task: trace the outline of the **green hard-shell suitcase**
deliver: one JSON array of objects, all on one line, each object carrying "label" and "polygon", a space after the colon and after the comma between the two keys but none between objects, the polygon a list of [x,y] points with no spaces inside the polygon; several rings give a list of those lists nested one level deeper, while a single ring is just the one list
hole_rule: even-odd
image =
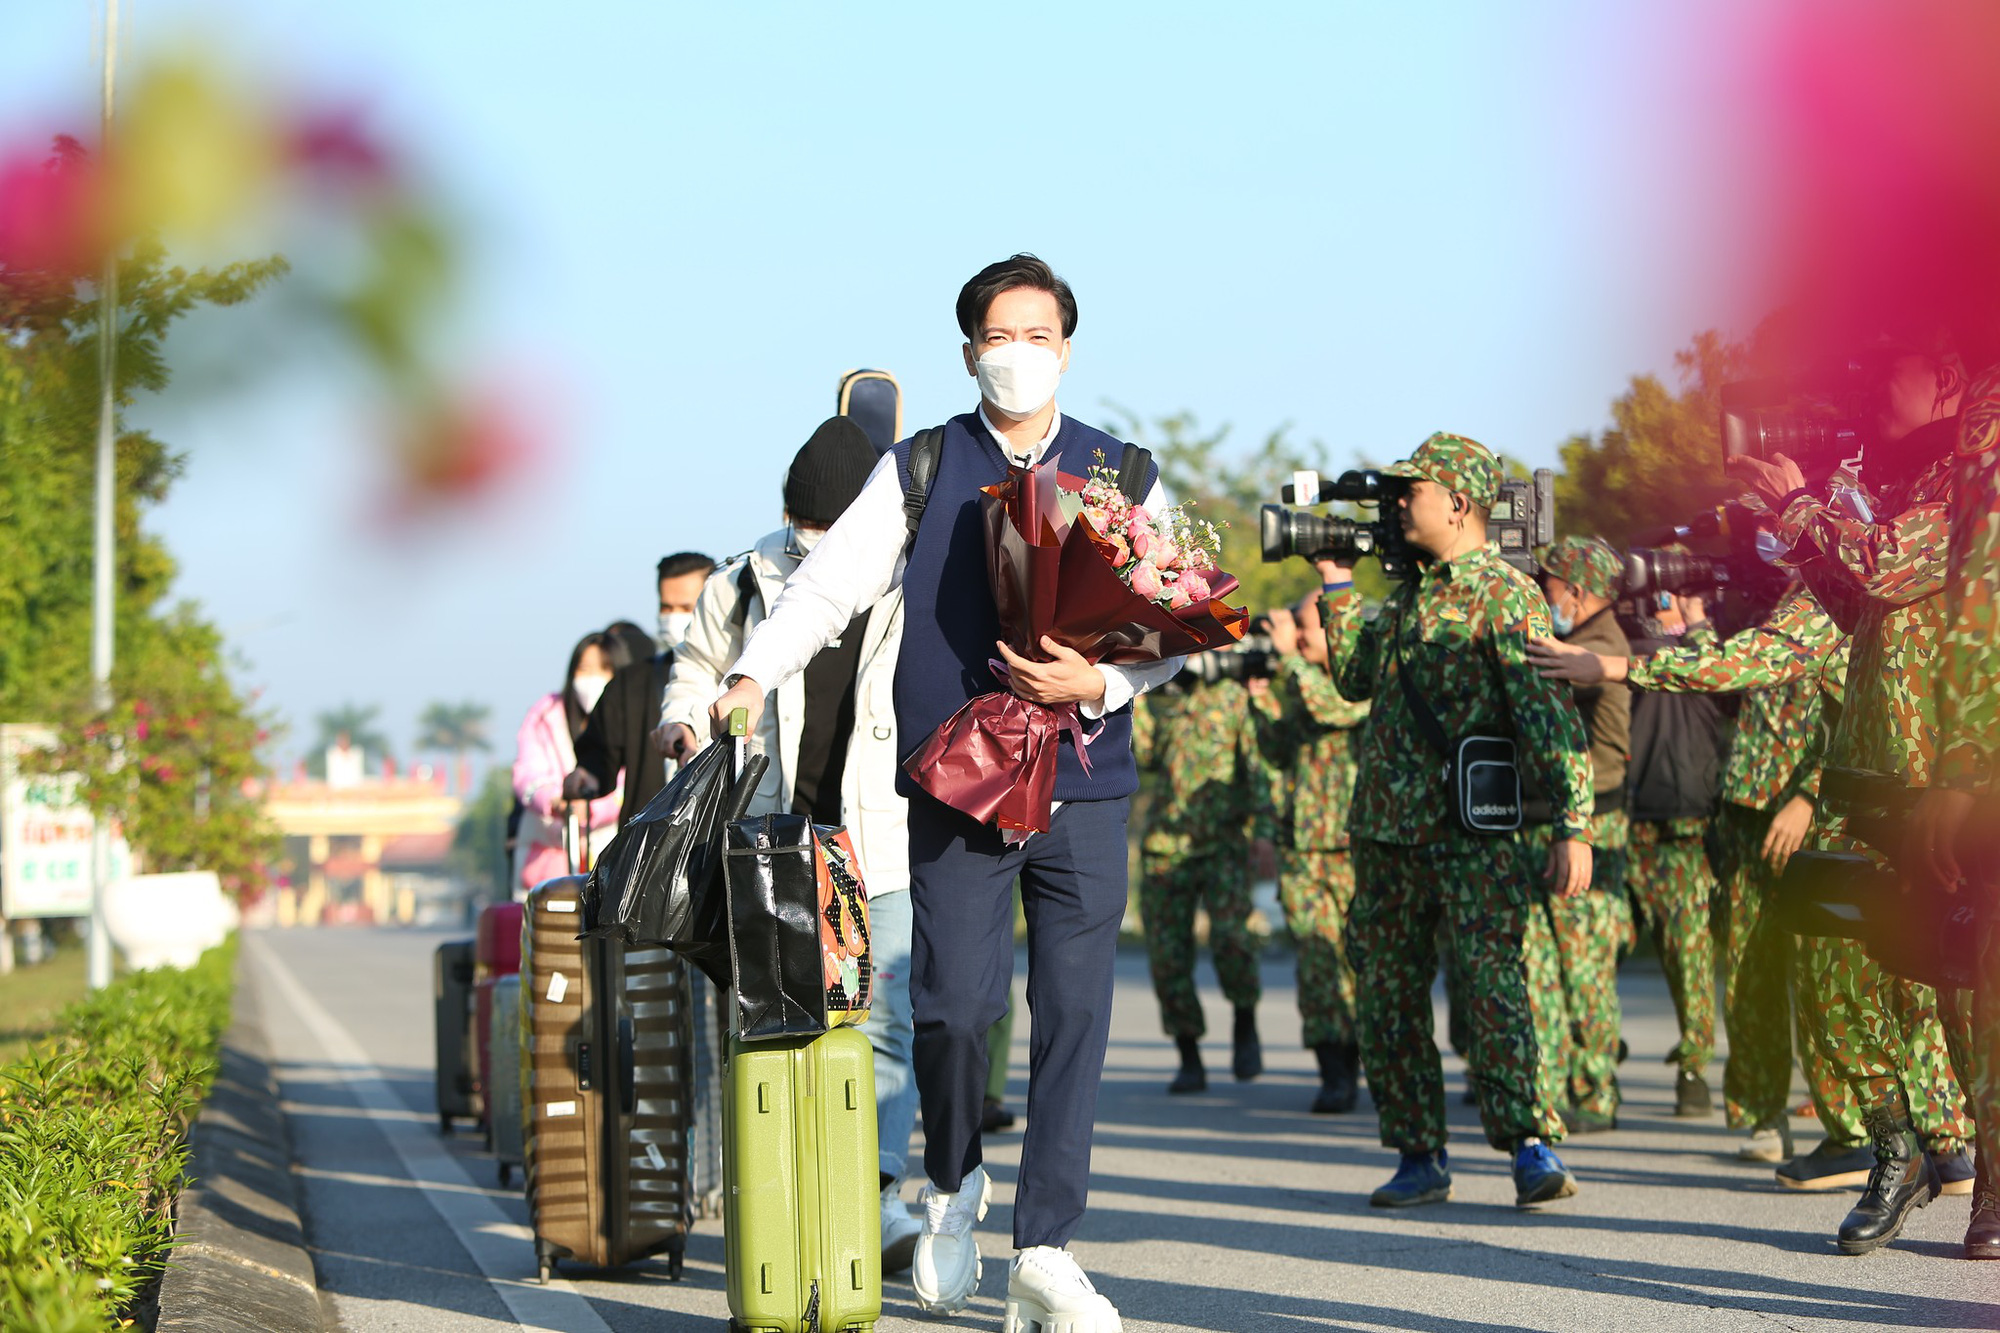
[{"label": "green hard-shell suitcase", "polygon": [[867,1038],[854,1028],[841,1028],[812,1037],[729,1045],[724,1117],[726,1281],[732,1333],[869,1333],[881,1314],[879,1165],[872,1049]]}]

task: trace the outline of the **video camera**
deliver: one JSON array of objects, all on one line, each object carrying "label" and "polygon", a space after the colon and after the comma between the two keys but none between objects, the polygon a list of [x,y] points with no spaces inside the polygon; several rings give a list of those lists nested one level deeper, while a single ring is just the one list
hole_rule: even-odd
[{"label": "video camera", "polygon": [[[1729,601],[1741,598],[1741,617],[1746,624],[1775,604],[1792,582],[1791,571],[1768,562],[1759,547],[1760,511],[1734,500],[1690,521],[1643,534],[1642,543],[1624,552],[1624,592],[1637,599],[1648,599],[1660,593],[1718,595]],[[1715,542],[1724,544],[1724,554],[1707,555],[1674,548],[1690,543]]]},{"label": "video camera", "polygon": [[[1776,907],[1783,929],[1795,934],[1856,939],[1888,972],[1947,991],[1975,985],[1978,974],[1976,954],[1984,914],[1993,910],[1991,897],[1962,883],[1954,894],[1929,886],[1905,895],[1895,873],[1875,858],[1857,853],[1802,851],[1793,854],[1778,885]],[[1849,832],[1891,858],[1900,854],[1900,832],[1921,791],[1891,774],[1829,766],[1822,775],[1821,799],[1847,813]],[[1961,862],[1990,863],[1990,854],[1967,858],[1963,841],[1960,846]]]},{"label": "video camera", "polygon": [[1250,621],[1242,638],[1236,643],[1190,656],[1181,672],[1174,677],[1175,682],[1269,679],[1275,675],[1276,658],[1268,614],[1259,614]]},{"label": "video camera", "polygon": [[1744,456],[1770,462],[1780,452],[1796,463],[1808,480],[1822,479],[1861,452],[1872,427],[1873,411],[1884,369],[1873,356],[1857,356],[1812,376],[1778,376],[1727,383],[1721,387],[1721,438],[1724,462]]},{"label": "video camera", "polygon": [[[1409,489],[1409,480],[1370,469],[1344,471],[1335,481],[1323,481],[1315,470],[1295,471],[1293,482],[1281,489],[1281,499],[1289,504],[1312,505],[1345,502],[1376,509],[1375,518],[1360,520],[1308,513],[1268,503],[1259,511],[1262,561],[1273,564],[1294,555],[1311,560],[1329,556],[1349,565],[1363,556],[1374,555],[1389,578],[1405,577],[1421,553],[1407,542],[1396,506]],[[1489,543],[1503,559],[1531,578],[1539,572],[1532,551],[1554,540],[1554,491],[1552,470],[1537,469],[1532,481],[1505,480],[1487,516]]]}]

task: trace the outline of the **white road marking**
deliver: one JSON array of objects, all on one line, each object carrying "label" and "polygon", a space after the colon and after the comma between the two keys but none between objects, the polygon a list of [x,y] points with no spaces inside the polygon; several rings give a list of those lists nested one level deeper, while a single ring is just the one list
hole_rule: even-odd
[{"label": "white road marking", "polygon": [[255,954],[264,974],[315,1037],[326,1056],[402,1162],[407,1173],[477,1265],[521,1328],[542,1333],[612,1333],[608,1326],[569,1282],[554,1277],[545,1287],[535,1282],[532,1237],[528,1229],[512,1221],[469,1175],[426,1123],[421,1128],[357,1041],[305,988],[277,954],[251,931],[241,937]]}]

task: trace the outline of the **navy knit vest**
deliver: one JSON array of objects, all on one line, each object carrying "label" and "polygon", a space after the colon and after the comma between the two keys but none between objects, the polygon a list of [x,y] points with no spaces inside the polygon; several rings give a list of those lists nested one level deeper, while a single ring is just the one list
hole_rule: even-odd
[{"label": "navy knit vest", "polygon": [[[932,487],[903,578],[904,622],[894,693],[900,746],[898,785],[907,797],[919,791],[900,765],[969,699],[1001,688],[988,666],[1002,632],[990,590],[979,491],[1004,479],[1009,465],[997,443],[974,412],[947,421]],[[1067,735],[1061,737],[1054,799],[1065,802],[1116,799],[1137,791],[1138,777],[1131,749],[1130,705],[1084,725],[1094,736],[1087,748],[1091,771],[1085,775]],[[1066,416],[1043,459],[1055,458],[1064,472],[1080,477],[1100,459],[1115,469],[1125,446],[1113,437]],[[910,440],[894,446],[899,476],[908,489]],[[1150,467],[1142,493],[1149,492],[1157,472]]]}]

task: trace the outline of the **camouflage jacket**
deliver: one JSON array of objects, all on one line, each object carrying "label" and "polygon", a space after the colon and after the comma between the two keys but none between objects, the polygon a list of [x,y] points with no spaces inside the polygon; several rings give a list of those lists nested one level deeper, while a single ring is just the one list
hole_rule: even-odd
[{"label": "camouflage jacket", "polygon": [[1375,700],[1370,725],[1360,733],[1359,773],[1349,825],[1352,836],[1400,844],[1422,844],[1461,836],[1447,803],[1443,760],[1420,732],[1397,676],[1402,668],[1437,717],[1449,742],[1477,734],[1514,737],[1523,778],[1548,795],[1558,836],[1587,840],[1594,806],[1588,742],[1568,686],[1543,678],[1525,657],[1529,638],[1551,634],[1546,602],[1534,584],[1484,546],[1448,561],[1428,561],[1398,586],[1378,617],[1364,621],[1361,598],[1349,587],[1322,600],[1332,674],[1341,695],[1352,701]]},{"label": "camouflage jacket", "polygon": [[1270,778],[1259,749],[1249,692],[1241,682],[1230,680],[1204,681],[1188,679],[1179,687],[1147,693],[1134,702],[1133,750],[1139,768],[1158,774],[1143,849],[1166,852],[1191,846],[1196,851],[1239,846],[1246,837],[1270,835]]},{"label": "camouflage jacket", "polygon": [[1369,705],[1343,699],[1327,671],[1297,655],[1283,657],[1271,686],[1270,707],[1257,711],[1258,733],[1266,764],[1274,776],[1281,844],[1301,850],[1332,850],[1349,846],[1347,823],[1355,782],[1354,731],[1367,720]]},{"label": "camouflage jacket", "polygon": [[[1845,639],[1810,594],[1801,590],[1763,625],[1737,634],[1724,644],[1706,621],[1690,628],[1681,644],[1655,655],[1669,659],[1654,666],[1655,658],[1632,662],[1629,680],[1642,688],[1674,692],[1717,688],[1721,681],[1735,681],[1726,688],[1742,692],[1720,791],[1723,802],[1771,812],[1798,794],[1818,799],[1820,769],[1813,743],[1821,719],[1822,674],[1832,658],[1845,658]],[[1776,683],[1750,686],[1744,678],[1765,675]]]},{"label": "camouflage jacket", "polygon": [[2000,760],[2000,364],[1981,372],[1965,396],[1956,455],[1956,478],[1950,518],[1949,576],[1946,597],[1946,622],[1936,683],[1940,783],[1976,791],[1993,790],[1995,762]]},{"label": "camouflage jacket", "polygon": [[1798,496],[1785,508],[1777,534],[1791,549],[1786,562],[1798,565],[1810,588],[1850,639],[1846,695],[1828,743],[1828,763],[1898,774],[1910,785],[1928,786],[1936,742],[1935,686],[1946,613],[1945,598],[1953,461],[1941,457],[1907,485],[1885,489],[1878,497],[1876,512],[1894,517],[1870,523],[1811,496]]}]

